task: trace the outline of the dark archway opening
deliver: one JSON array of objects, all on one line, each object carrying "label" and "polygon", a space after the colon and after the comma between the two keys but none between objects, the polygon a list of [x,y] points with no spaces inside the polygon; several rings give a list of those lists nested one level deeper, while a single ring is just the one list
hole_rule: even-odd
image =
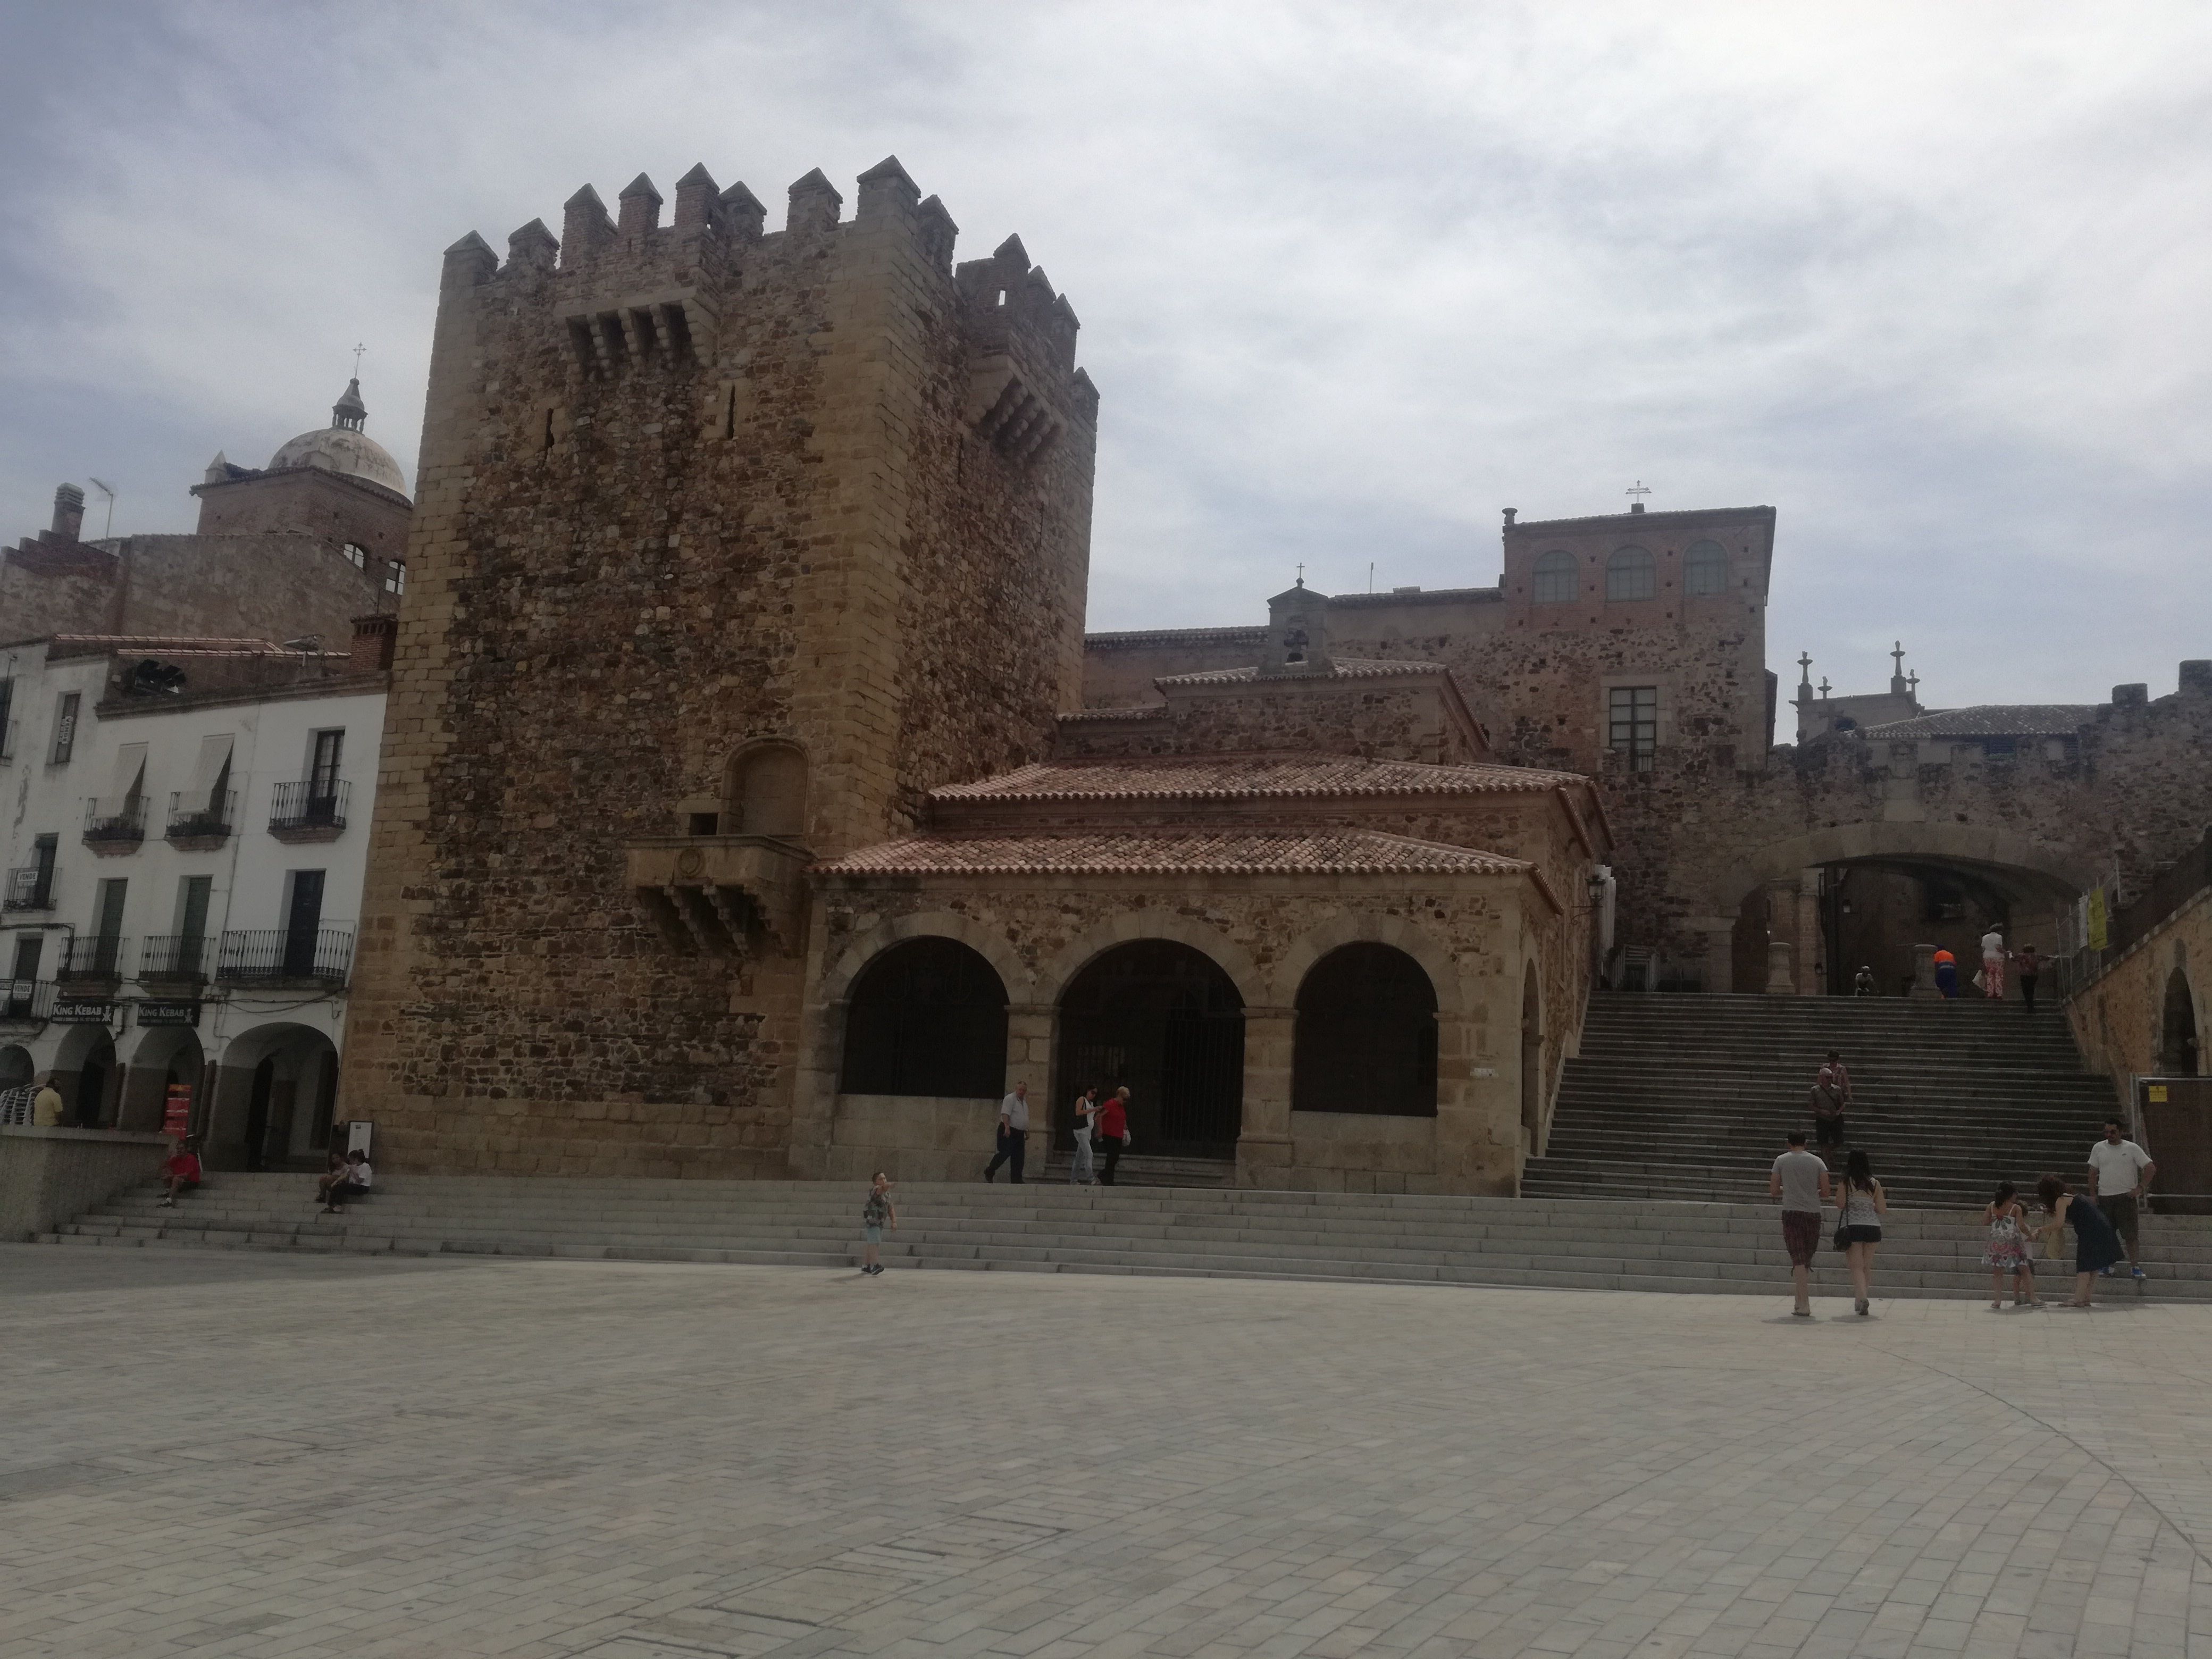
[{"label": "dark archway opening", "polygon": [[112,1040],[103,1033],[86,1057],[80,1068],[73,1107],[75,1124],[86,1127],[103,1127],[110,1084],[116,1063]]},{"label": "dark archway opening", "polygon": [[27,1087],[34,1080],[35,1067],[29,1052],[22,1047],[12,1045],[0,1048],[0,1093]]},{"label": "dark archway opening", "polygon": [[1532,963],[1525,969],[1521,1027],[1520,1076],[1522,1120],[1526,1150],[1532,1158],[1540,1152],[1544,1089],[1540,997],[1535,966]]},{"label": "dark archway opening", "polygon": [[896,944],[868,963],[852,988],[848,1011],[840,1087],[844,1093],[974,1098],[998,1098],[1005,1085],[1008,1000],[1001,978],[986,958],[964,944],[933,936]]},{"label": "dark archway opening", "polygon": [[1293,1110],[1433,1117],[1437,1110],[1437,999],[1428,975],[1413,957],[1389,945],[1358,942],[1325,955],[1306,975],[1296,998],[1292,1089]]},{"label": "dark archway opening", "polygon": [[249,1096],[245,1136],[245,1164],[248,1170],[260,1170],[266,1164],[271,1103],[275,1085],[276,1063],[273,1056],[261,1060],[253,1072]]},{"label": "dark archway opening", "polygon": [[1104,1094],[1126,1085],[1132,1091],[1128,1114],[1132,1149],[1139,1155],[1232,1158],[1241,1125],[1244,1048],[1243,1003],[1230,976],[1200,951],[1170,940],[1142,940],[1115,947],[1093,960],[1073,980],[1061,1000],[1058,1095],[1066,1099],[1095,1083]]},{"label": "dark archway opening", "polygon": [[2185,971],[2178,966],[2170,973],[2165,991],[2158,1064],[2160,1073],[2169,1076],[2195,1076],[2198,1074],[2198,1045],[2192,993]]}]

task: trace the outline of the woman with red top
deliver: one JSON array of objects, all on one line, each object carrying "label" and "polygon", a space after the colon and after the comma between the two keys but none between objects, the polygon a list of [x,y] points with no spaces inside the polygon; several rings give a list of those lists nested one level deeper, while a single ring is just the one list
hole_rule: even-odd
[{"label": "woman with red top", "polygon": [[1124,1085],[1108,1098],[1098,1114],[1097,1143],[1103,1154],[1103,1164],[1099,1177],[1101,1184],[1114,1185],[1119,1160],[1127,1144],[1127,1104],[1131,1091]]}]

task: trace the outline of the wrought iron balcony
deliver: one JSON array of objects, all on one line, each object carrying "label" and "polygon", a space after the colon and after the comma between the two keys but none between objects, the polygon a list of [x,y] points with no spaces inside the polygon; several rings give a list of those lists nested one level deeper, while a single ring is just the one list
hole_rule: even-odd
[{"label": "wrought iron balcony", "polygon": [[15,1021],[33,1020],[43,1021],[50,1016],[55,989],[53,981],[32,979],[0,980],[0,1020]]},{"label": "wrought iron balcony", "polygon": [[64,979],[118,979],[128,951],[128,940],[121,937],[78,935],[67,940],[58,977]]},{"label": "wrought iron balcony", "polygon": [[320,841],[334,839],[345,827],[350,783],[336,781],[280,783],[275,786],[269,828],[271,836],[289,841]]},{"label": "wrought iron balcony", "polygon": [[115,799],[87,799],[83,840],[99,851],[129,851],[143,843],[146,813],[144,799],[133,796]]},{"label": "wrought iron balcony", "polygon": [[174,792],[171,795],[165,838],[179,846],[192,845],[203,848],[220,843],[233,833],[237,796],[234,790],[212,796],[196,792]]},{"label": "wrought iron balcony", "polygon": [[143,941],[140,971],[142,977],[201,979],[205,975],[211,941],[202,935],[183,934],[166,936],[149,936]]},{"label": "wrought iron balcony", "polygon": [[267,981],[314,981],[332,988],[344,985],[349,970],[355,933],[351,925],[312,931],[283,929],[227,931],[222,934],[216,972],[217,981],[235,983]]},{"label": "wrought iron balcony", "polygon": [[16,868],[8,871],[4,895],[4,908],[9,910],[51,910],[53,907],[53,872],[51,867],[33,866]]}]

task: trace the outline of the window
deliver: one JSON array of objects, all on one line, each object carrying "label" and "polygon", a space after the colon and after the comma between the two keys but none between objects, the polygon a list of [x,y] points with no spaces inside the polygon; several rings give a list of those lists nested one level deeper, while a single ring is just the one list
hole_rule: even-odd
[{"label": "window", "polygon": [[1640,772],[1652,770],[1656,752],[1657,689],[1654,687],[1612,687],[1608,692],[1608,747],[1626,757],[1630,769]]},{"label": "window", "polygon": [[71,692],[62,695],[58,699],[50,762],[57,765],[67,763],[71,756],[82,694]]},{"label": "window", "polygon": [[395,596],[404,595],[406,584],[406,567],[404,561],[393,560],[387,564],[384,582],[384,591]]},{"label": "window", "polygon": [[368,556],[367,550],[358,544],[349,542],[343,544],[341,550],[343,556],[357,569],[365,569]]},{"label": "window", "polygon": [[1644,548],[1632,546],[1618,550],[1609,558],[1607,571],[1607,598],[1609,602],[1649,600],[1656,597],[1656,589],[1655,561],[1651,553]]},{"label": "window", "polygon": [[325,729],[313,732],[308,779],[310,803],[332,799],[337,793],[344,732],[343,729]]},{"label": "window", "polygon": [[1434,1117],[1437,1109],[1437,999],[1427,974],[1409,955],[1380,944],[1360,943],[1343,946],[1324,957],[1308,973],[1297,994],[1293,1044],[1292,1105],[1294,1110]]},{"label": "window", "polygon": [[1535,605],[1571,604],[1579,595],[1579,565],[1574,556],[1565,551],[1554,550],[1540,555],[1534,568],[1532,598]]},{"label": "window", "polygon": [[1684,556],[1684,593],[1688,596],[1719,595],[1727,590],[1729,580],[1729,558],[1725,549],[1717,543],[1707,539],[1695,544],[1687,549]]}]

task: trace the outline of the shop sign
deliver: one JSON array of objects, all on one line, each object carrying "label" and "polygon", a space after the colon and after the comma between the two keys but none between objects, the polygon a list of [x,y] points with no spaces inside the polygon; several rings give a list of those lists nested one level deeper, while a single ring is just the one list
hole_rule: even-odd
[{"label": "shop sign", "polygon": [[181,1139],[188,1133],[193,1100],[193,1086],[188,1083],[170,1084],[166,1092],[163,1134]]},{"label": "shop sign", "polygon": [[142,1027],[168,1026],[198,1027],[202,1005],[196,1001],[167,1001],[143,1000],[137,1005],[136,1024]]},{"label": "shop sign", "polygon": [[113,1003],[106,1000],[75,1000],[57,998],[52,1004],[49,1018],[52,1023],[109,1024],[112,1021]]}]

